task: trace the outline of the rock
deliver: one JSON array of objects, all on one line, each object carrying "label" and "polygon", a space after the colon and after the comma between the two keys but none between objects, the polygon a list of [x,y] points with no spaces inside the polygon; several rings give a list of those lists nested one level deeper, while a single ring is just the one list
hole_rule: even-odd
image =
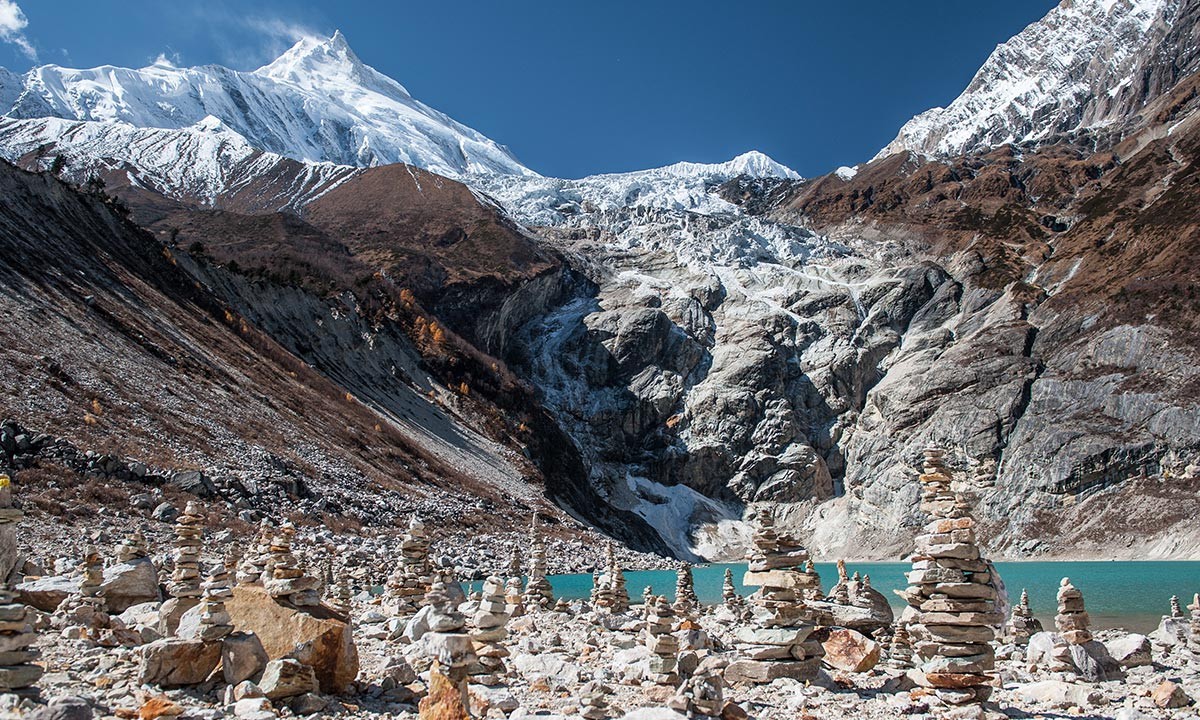
[{"label": "rock", "polygon": [[1165,709],[1171,709],[1183,707],[1191,703],[1191,699],[1178,684],[1168,680],[1164,681],[1154,688],[1150,696],[1151,699],[1157,707]]},{"label": "rock", "polygon": [[822,643],[825,651],[824,663],[834,668],[849,672],[865,672],[875,667],[882,653],[879,644],[861,633],[854,630],[843,628],[835,628],[829,633],[829,638]]},{"label": "rock", "polygon": [[1065,708],[1073,706],[1087,707],[1101,703],[1104,699],[1102,693],[1088,686],[1069,683],[1058,680],[1046,680],[1025,685],[1017,690],[1017,695],[1026,702],[1041,703],[1057,708]]},{"label": "rock", "polygon": [[271,720],[276,717],[271,705],[270,701],[265,698],[247,698],[236,701],[234,705],[233,712],[234,716],[243,720]]},{"label": "rock", "polygon": [[25,716],[26,720],[92,720],[94,713],[92,708],[85,698],[74,696],[62,696],[51,699],[44,707],[38,708]]},{"label": "rock", "polygon": [[180,511],[173,505],[167,502],[163,502],[154,508],[151,515],[153,519],[165,522],[173,522],[180,516]]},{"label": "rock", "polygon": [[580,671],[578,666],[570,662],[564,655],[557,653],[541,653],[539,654],[518,654],[513,658],[512,667],[528,682],[532,683],[538,680],[546,680],[552,688],[562,688],[566,689],[578,684]]},{"label": "rock", "polygon": [[1129,633],[1103,643],[1111,659],[1123,668],[1129,668],[1150,665],[1152,661],[1152,650],[1149,638],[1144,635]]},{"label": "rock", "polygon": [[349,626],[320,606],[309,607],[308,612],[289,607],[275,601],[261,586],[238,586],[233,589],[233,597],[224,604],[236,630],[257,635],[270,660],[290,657],[312,667],[323,691],[330,693],[342,693],[357,676],[359,667],[358,653]]},{"label": "rock", "polygon": [[138,710],[138,716],[139,720],[154,720],[161,717],[171,717],[183,714],[184,708],[164,695],[157,695],[148,699]]},{"label": "rock", "polygon": [[223,676],[227,684],[235,685],[259,675],[265,668],[269,660],[268,655],[257,635],[253,633],[234,632],[221,640],[221,659]]},{"label": "rock", "polygon": [[216,495],[216,487],[205,474],[197,470],[185,470],[173,473],[168,482],[175,487],[203,498],[208,498]]},{"label": "rock", "polygon": [[65,575],[57,575],[29,580],[17,584],[14,589],[19,600],[25,604],[46,612],[54,612],[63,601],[77,589],[79,580]]},{"label": "rock", "polygon": [[146,558],[117,563],[104,570],[102,588],[108,612],[118,614],[135,605],[160,600],[157,572],[152,562]]},{"label": "rock", "polygon": [[262,679],[258,684],[267,698],[274,700],[315,692],[319,689],[316,675],[312,667],[290,658],[269,661],[263,672]]},{"label": "rock", "polygon": [[328,706],[328,701],[321,696],[314,693],[306,693],[295,698],[288,704],[292,711],[298,715],[309,715],[323,711]]},{"label": "rock", "polygon": [[145,645],[141,648],[141,662],[138,682],[166,687],[174,687],[199,684],[205,681],[217,666],[221,657],[221,648],[220,644],[174,638],[168,638]]},{"label": "rock", "polygon": [[260,687],[255,683],[248,680],[241,682],[234,686],[233,690],[235,699],[239,700],[247,698],[263,698],[265,695]]},{"label": "rock", "polygon": [[430,684],[428,694],[419,702],[419,720],[470,720],[465,683],[457,685],[436,667],[430,671]]}]

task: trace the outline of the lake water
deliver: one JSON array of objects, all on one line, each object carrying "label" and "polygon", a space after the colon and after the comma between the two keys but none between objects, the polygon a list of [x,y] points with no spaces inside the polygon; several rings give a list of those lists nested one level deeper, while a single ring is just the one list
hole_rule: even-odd
[{"label": "lake water", "polygon": [[[1094,629],[1118,627],[1146,633],[1157,627],[1160,617],[1168,612],[1170,595],[1178,595],[1185,607],[1194,593],[1200,592],[1200,561],[1125,562],[1090,561],[1086,562],[1024,562],[995,564],[1014,603],[1023,588],[1028,590],[1033,611],[1047,629],[1052,629],[1056,605],[1056,590],[1065,575],[1082,591]],[[907,563],[864,563],[847,563],[849,573],[859,572],[870,575],[872,585],[890,599],[898,611],[904,603],[891,592],[906,585],[904,573],[910,569]],[[742,594],[750,592],[740,584],[745,564],[713,564],[694,568],[697,595],[704,604],[720,603],[724,569],[732,568],[735,583]],[[638,603],[644,587],[651,586],[655,594],[663,594],[673,599],[676,575],[674,571],[632,571],[626,573],[627,585],[632,601]],[[590,574],[553,576],[549,578],[557,597],[588,598],[593,580]],[[827,592],[837,578],[836,564],[816,563],[823,587]]]}]

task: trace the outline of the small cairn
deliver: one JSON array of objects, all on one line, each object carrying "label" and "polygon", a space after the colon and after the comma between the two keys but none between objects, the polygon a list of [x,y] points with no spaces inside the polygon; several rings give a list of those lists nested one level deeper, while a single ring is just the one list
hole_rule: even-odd
[{"label": "small cairn", "polygon": [[523,589],[520,576],[512,576],[507,581],[505,587],[505,593],[506,611],[510,617],[518,617],[524,614]]},{"label": "small cairn", "polygon": [[837,569],[839,578],[837,583],[831,589],[827,601],[840,605],[850,605],[851,601],[850,585],[851,581],[848,575],[844,559],[837,560]]},{"label": "small cairn", "polygon": [[624,573],[616,556],[613,545],[610,541],[607,548],[608,581],[611,591],[612,603],[611,608],[613,612],[618,613],[627,612],[630,608],[631,604]]},{"label": "small cairn", "polygon": [[595,568],[592,573],[592,585],[589,597],[590,604],[594,607],[602,607],[601,596],[604,590],[602,579],[602,573],[599,568]]},{"label": "small cairn", "polygon": [[294,526],[289,523],[282,526],[271,540],[270,553],[267,564],[268,574],[263,584],[269,595],[277,600],[284,600],[297,607],[312,607],[320,604],[320,596],[317,590],[320,585],[319,578],[306,575],[292,549],[292,541],[296,531]]},{"label": "small cairn", "polygon": [[430,540],[424,524],[414,516],[410,520],[409,525],[401,541],[400,550],[400,563],[395,572],[389,577],[385,588],[388,602],[393,612],[399,617],[406,617],[415,614],[420,608],[423,600],[433,581],[433,571],[429,559]]},{"label": "small cairn", "polygon": [[329,604],[334,611],[343,616],[349,620],[353,610],[353,593],[347,573],[343,572],[338,574],[338,576],[333,585]]},{"label": "small cairn", "polygon": [[1069,578],[1063,577],[1057,594],[1058,608],[1058,613],[1055,618],[1055,624],[1058,632],[1068,645],[1083,645],[1093,640],[1092,635],[1088,629],[1090,622],[1081,591],[1072,585]]},{"label": "small cairn", "polygon": [[117,547],[115,553],[117,563],[128,563],[148,558],[150,553],[145,536],[139,530],[134,530],[125,536],[122,541]]},{"label": "small cairn", "polygon": [[491,576],[484,581],[482,588],[482,596],[472,619],[473,631],[472,635],[473,649],[477,659],[474,682],[485,685],[497,685],[507,671],[504,660],[510,655],[504,643],[508,636],[506,625],[509,619],[505,595],[504,583],[499,577]]},{"label": "small cairn", "polygon": [[668,701],[668,707],[686,716],[690,720],[700,718],[720,718],[724,705],[724,682],[720,676],[710,671],[700,671],[695,673],[680,685],[675,696]]},{"label": "small cairn", "polygon": [[757,514],[752,550],[748,556],[748,568],[743,581],[743,585],[759,587],[750,597],[753,626],[739,628],[736,634],[738,650],[743,659],[735,661],[727,669],[725,678],[757,683],[766,683],[785,677],[801,680],[813,679],[819,669],[824,650],[819,641],[811,637],[815,627],[811,620],[811,613],[804,600],[804,593],[810,589],[811,577],[804,571],[810,558],[807,552],[799,543],[778,534],[774,526],[774,518],[770,511],[762,508]]},{"label": "small cairn", "polygon": [[570,614],[572,613],[570,602],[564,597],[560,597],[555,602],[552,609],[553,612],[563,614]]},{"label": "small cairn", "polygon": [[1014,644],[1020,646],[1027,646],[1032,635],[1042,631],[1043,627],[1038,619],[1033,616],[1029,603],[1027,591],[1023,588],[1019,603],[1013,607],[1007,629],[1007,634]]},{"label": "small cairn", "polygon": [[1189,630],[1190,628],[1191,642],[1195,645],[1200,646],[1200,592],[1194,595],[1192,603],[1188,605],[1190,615]]},{"label": "small cairn", "polygon": [[898,624],[889,644],[887,665],[897,670],[907,670],[913,667],[913,647],[906,623]]},{"label": "small cairn", "polygon": [[190,608],[201,595],[201,576],[200,559],[205,519],[200,507],[195,501],[189,501],[181,515],[176,520],[175,531],[174,568],[167,586],[168,594]]},{"label": "small cairn", "polygon": [[684,562],[677,571],[676,595],[673,608],[678,616],[692,617],[699,609],[699,601],[694,588],[694,579],[692,566]]},{"label": "small cairn", "polygon": [[722,599],[724,607],[737,616],[745,609],[745,600],[737,591],[735,586],[731,569],[726,568],[724,572],[722,591]]},{"label": "small cairn", "polygon": [[[18,601],[4,580],[0,578],[0,646],[4,650],[0,657],[0,692],[29,696],[37,696],[37,690],[34,686],[44,672],[43,668],[33,662],[40,654],[34,647],[37,637],[29,609]],[[19,521],[23,514],[20,509],[12,507],[12,490],[10,476],[0,473],[0,527],[8,530]]]},{"label": "small cairn", "polygon": [[941,700],[951,705],[985,702],[991,695],[994,651],[990,643],[995,639],[994,627],[1003,620],[995,611],[996,592],[987,563],[980,555],[969,504],[961,493],[955,492],[952,477],[943,463],[944,451],[937,447],[925,450],[924,472],[920,476],[922,491],[921,509],[934,517],[917,538],[906,590],[897,592],[918,612],[918,621],[908,628],[918,641],[916,649],[922,660],[922,685],[932,689]]},{"label": "small cairn", "polygon": [[237,585],[261,585],[266,578],[266,569],[270,554],[270,544],[271,528],[266,519],[261,522],[258,536],[251,551],[242,557],[236,571],[235,578]]},{"label": "small cairn", "polygon": [[538,523],[536,513],[531,523],[530,538],[530,561],[527,584],[523,599],[526,608],[538,608],[545,609],[550,607],[554,601],[552,588],[545,576],[547,570],[545,545],[538,533]]},{"label": "small cairn", "polygon": [[1179,619],[1185,618],[1181,605],[1179,597],[1176,594],[1170,597],[1170,613],[1169,617]]},{"label": "small cairn", "polygon": [[466,619],[456,607],[456,598],[441,581],[434,581],[424,600],[425,605],[430,608],[427,620],[430,631],[423,639],[424,647],[438,667],[457,686],[461,686],[465,681],[468,669],[477,663],[473,640],[466,630]]},{"label": "small cairn", "polygon": [[616,716],[609,704],[609,699],[613,693],[613,689],[599,681],[593,680],[584,684],[580,690],[579,703],[579,716],[585,720],[608,720]]},{"label": "small cairn", "polygon": [[646,646],[651,654],[649,661],[649,680],[659,685],[676,685],[679,680],[677,665],[679,650],[679,641],[675,634],[675,612],[664,596],[654,596],[650,602],[646,630]]},{"label": "small cairn", "polygon": [[201,602],[202,608],[196,639],[207,641],[221,640],[233,631],[232,619],[226,609],[225,602],[232,597],[229,570],[225,563],[218,563],[212,570],[203,586],[203,593]]}]

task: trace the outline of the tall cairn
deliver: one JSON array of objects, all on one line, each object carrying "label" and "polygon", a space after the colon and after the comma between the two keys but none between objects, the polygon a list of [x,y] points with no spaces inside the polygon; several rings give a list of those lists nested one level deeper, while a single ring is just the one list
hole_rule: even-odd
[{"label": "tall cairn", "polygon": [[664,596],[655,596],[650,600],[647,621],[645,642],[650,654],[648,680],[659,685],[675,685],[680,681],[677,669],[679,650],[679,641],[675,634],[675,612]]},{"label": "tall cairn", "polygon": [[1093,639],[1089,629],[1090,619],[1086,611],[1082,592],[1072,585],[1068,577],[1063,577],[1057,594],[1058,608],[1058,613],[1055,618],[1055,624],[1058,632],[1068,645],[1084,645]]},{"label": "tall cairn", "polygon": [[691,564],[683,563],[677,571],[676,593],[673,608],[678,616],[692,617],[699,609],[699,601],[694,588],[694,578]]},{"label": "tall cairn", "polygon": [[897,670],[907,670],[912,668],[913,649],[910,635],[906,624],[900,623],[891,638],[888,651],[888,666]]},{"label": "tall cairn", "polygon": [[1190,638],[1193,645],[1200,649],[1200,592],[1194,595],[1192,603],[1188,605],[1190,616],[1189,628],[1190,630]]},{"label": "tall cairn", "polygon": [[553,603],[554,599],[552,587],[545,576],[547,571],[545,546],[538,532],[538,523],[536,513],[532,520],[530,534],[530,560],[527,583],[523,598],[524,604],[527,609],[535,607],[543,609],[549,608]]},{"label": "tall cairn", "polygon": [[270,551],[263,583],[268,594],[275,599],[288,602],[297,607],[312,607],[320,604],[320,596],[318,590],[321,584],[319,578],[306,574],[297,557],[292,551],[292,542],[296,531],[294,526],[289,523],[282,526],[271,540]]},{"label": "tall cairn", "polygon": [[1013,643],[1020,646],[1027,645],[1032,635],[1044,630],[1039,620],[1033,616],[1029,603],[1027,591],[1023,588],[1019,603],[1013,607],[1008,625],[1006,629],[1008,636]]},{"label": "tall cairn", "polygon": [[474,651],[474,643],[466,630],[466,619],[456,606],[455,597],[441,581],[434,581],[425,598],[425,603],[429,608],[428,623],[430,631],[424,638],[425,649],[441,669],[457,686],[465,683],[467,672],[477,661]]},{"label": "tall cairn", "polygon": [[202,609],[196,639],[211,641],[221,640],[233,631],[232,619],[225,606],[225,602],[232,598],[233,593],[230,587],[230,576],[228,566],[223,562],[215,565],[204,583],[201,603]]},{"label": "tall cairn", "polygon": [[799,543],[776,532],[772,513],[762,508],[757,514],[757,524],[743,585],[759,587],[749,598],[753,626],[738,628],[736,646],[742,659],[733,662],[726,670],[726,680],[765,683],[781,678],[807,680],[816,676],[824,653],[821,643],[811,636],[816,627],[811,621],[811,612],[804,600],[806,591],[811,589],[812,576],[805,572],[809,557],[808,553]]},{"label": "tall cairn", "polygon": [[492,576],[483,581],[482,596],[472,620],[473,630],[472,634],[473,648],[478,662],[473,670],[474,682],[485,685],[498,685],[506,672],[504,659],[510,655],[503,642],[509,637],[505,626],[509,619],[505,597],[504,582],[498,577]]},{"label": "tall cairn", "polygon": [[954,489],[954,482],[943,461],[944,451],[937,447],[925,450],[924,472],[920,476],[922,491],[921,509],[934,518],[917,538],[906,590],[896,592],[918,611],[917,622],[910,625],[909,631],[917,641],[916,650],[921,659],[922,685],[932,689],[941,700],[952,705],[984,702],[990,697],[995,659],[991,643],[995,638],[994,628],[1004,619],[996,613],[997,594],[986,560],[981,558],[975,535],[976,524],[966,499]]},{"label": "tall cairn", "polygon": [[169,595],[189,607],[195,604],[201,595],[201,577],[200,559],[205,519],[198,504],[190,500],[181,515],[176,520],[175,530],[174,567],[167,589]]},{"label": "tall cairn", "polygon": [[[4,577],[0,577],[0,647],[5,651],[0,654],[0,692],[32,696],[38,693],[34,686],[44,672],[41,666],[33,664],[39,653],[33,646],[37,638],[32,614],[24,604],[17,602]],[[8,475],[0,474],[0,529],[10,533],[23,515],[22,511],[12,506],[12,495],[11,480]],[[9,555],[0,559],[0,567],[10,567],[16,563],[17,557]],[[3,544],[4,549],[15,551],[17,546],[15,542]]]},{"label": "tall cairn", "polygon": [[264,519],[261,523],[257,537],[250,551],[242,557],[236,569],[235,580],[238,585],[261,585],[265,579],[267,562],[268,564],[271,530],[268,521]]},{"label": "tall cairn", "polygon": [[423,600],[433,581],[433,571],[429,559],[430,540],[424,524],[414,516],[410,520],[409,525],[401,541],[400,550],[400,563],[386,584],[387,601],[392,611],[399,617],[406,617],[415,614],[421,607]]}]

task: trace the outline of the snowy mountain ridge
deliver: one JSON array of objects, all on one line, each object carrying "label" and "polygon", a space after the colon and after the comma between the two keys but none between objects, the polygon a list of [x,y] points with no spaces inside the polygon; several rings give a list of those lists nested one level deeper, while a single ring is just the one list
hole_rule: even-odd
[{"label": "snowy mountain ridge", "polygon": [[[917,115],[902,127],[896,138],[874,157],[883,158],[906,150],[937,159],[986,150],[1010,143],[1036,143],[1081,130],[1103,128],[1126,120],[1157,93],[1169,88],[1174,80],[1198,68],[1194,44],[1186,38],[1173,39],[1171,29],[1181,4],[1175,0],[1063,0],[1057,7],[993,51],[961,95],[944,108],[934,108]],[[1162,63],[1162,56],[1175,58],[1173,63]],[[1163,67],[1174,70],[1165,76]]]},{"label": "snowy mountain ridge", "polygon": [[361,62],[339,31],[327,40],[303,39],[273,62],[250,73],[214,65],[182,69],[161,61],[139,70],[106,66],[83,70],[48,65],[32,69],[23,76],[0,72],[0,114],[17,119],[56,117],[71,120],[122,123],[138,128],[182,130],[212,115],[256,148],[298,160],[364,167],[403,162],[456,178],[472,172],[536,176],[500,144],[412,98],[403,86]]}]

